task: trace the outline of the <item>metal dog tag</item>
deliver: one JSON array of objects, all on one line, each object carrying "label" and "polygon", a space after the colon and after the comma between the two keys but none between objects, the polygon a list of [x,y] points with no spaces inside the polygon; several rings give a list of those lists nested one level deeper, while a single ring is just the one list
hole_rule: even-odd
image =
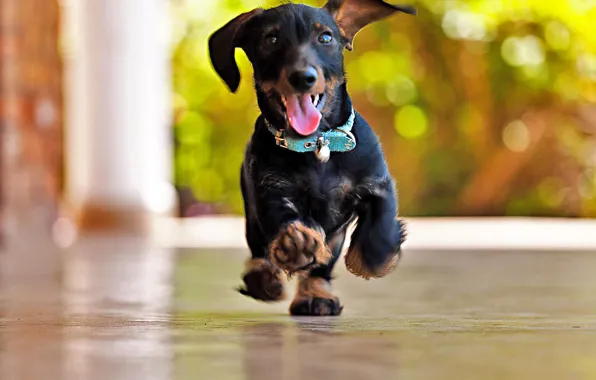
[{"label": "metal dog tag", "polygon": [[330,156],[329,141],[326,141],[323,136],[319,137],[319,138],[317,142],[317,149],[315,150],[315,154],[317,158],[320,162],[325,163],[329,160]]}]

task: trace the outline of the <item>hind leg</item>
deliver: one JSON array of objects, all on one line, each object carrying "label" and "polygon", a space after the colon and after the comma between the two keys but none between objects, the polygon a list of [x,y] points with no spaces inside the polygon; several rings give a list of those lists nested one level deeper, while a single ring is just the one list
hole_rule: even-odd
[{"label": "hind leg", "polygon": [[383,277],[392,271],[399,262],[402,244],[406,237],[405,223],[397,218],[397,202],[393,182],[389,177],[376,183],[368,185],[360,190],[366,194],[359,197],[362,201],[359,207],[357,227],[351,237],[351,243],[345,258],[346,267],[352,274],[366,279]]},{"label": "hind leg", "polygon": [[343,308],[338,298],[331,293],[331,281],[333,268],[339,258],[343,244],[345,240],[346,232],[342,231],[337,234],[327,242],[332,254],[331,260],[327,264],[312,269],[304,276],[299,279],[296,295],[290,306],[290,314],[298,316],[336,316],[340,314]]}]

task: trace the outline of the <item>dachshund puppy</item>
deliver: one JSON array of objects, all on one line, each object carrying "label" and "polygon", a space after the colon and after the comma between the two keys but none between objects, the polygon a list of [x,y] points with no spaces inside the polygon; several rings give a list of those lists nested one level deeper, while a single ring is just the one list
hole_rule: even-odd
[{"label": "dachshund puppy", "polygon": [[401,246],[406,236],[403,222],[397,219],[397,201],[394,181],[391,177],[378,139],[366,121],[355,111],[347,89],[343,55],[344,49],[352,50],[354,37],[366,25],[398,12],[416,14],[412,7],[391,5],[379,0],[330,0],[323,8],[316,8],[300,4],[286,4],[267,10],[259,8],[238,16],[216,31],[209,39],[209,51],[213,68],[234,93],[240,84],[240,73],[234,57],[236,47],[243,49],[253,66],[256,95],[261,113],[255,124],[253,135],[247,146],[241,170],[241,185],[246,216],[246,237],[251,253],[243,278],[245,285],[239,292],[262,301],[277,301],[284,298],[283,274],[299,274],[297,293],[289,309],[292,315],[339,315],[343,307],[331,291],[332,270],[341,253],[349,225],[356,223],[345,258],[347,269],[355,275],[366,279],[382,277],[392,271],[399,261]]}]

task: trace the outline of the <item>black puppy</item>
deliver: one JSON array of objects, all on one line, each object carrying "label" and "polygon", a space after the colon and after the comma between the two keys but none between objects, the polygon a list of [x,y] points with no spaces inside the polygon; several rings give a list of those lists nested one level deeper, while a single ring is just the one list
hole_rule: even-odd
[{"label": "black puppy", "polygon": [[215,70],[234,93],[239,88],[240,74],[234,56],[235,48],[243,48],[253,66],[256,92],[261,111],[241,169],[241,181],[246,217],[246,236],[252,255],[243,278],[245,286],[240,293],[264,301],[277,301],[284,298],[283,274],[301,273],[298,290],[290,308],[293,315],[338,315],[343,308],[330,290],[331,272],[341,252],[350,223],[357,220],[345,260],[349,272],[366,279],[383,277],[397,265],[405,235],[404,225],[397,217],[397,202],[394,182],[389,173],[378,139],[367,123],[354,109],[346,88],[343,49],[351,50],[354,36],[368,24],[397,12],[415,14],[414,8],[390,5],[380,0],[331,0],[321,9],[299,4],[285,4],[268,10],[258,9],[239,15],[213,34],[209,40],[210,57]]}]

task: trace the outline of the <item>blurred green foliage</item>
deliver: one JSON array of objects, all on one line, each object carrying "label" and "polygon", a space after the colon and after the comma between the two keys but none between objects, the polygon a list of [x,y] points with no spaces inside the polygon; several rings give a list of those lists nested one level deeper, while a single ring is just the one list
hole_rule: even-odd
[{"label": "blurred green foliage", "polygon": [[[346,52],[349,91],[359,112],[367,118],[382,141],[390,168],[399,183],[401,213],[405,215],[527,215],[596,216],[596,32],[596,2],[592,0],[572,0],[557,3],[540,0],[479,0],[462,1],[422,0],[415,2],[419,16],[398,15],[366,28],[356,37],[354,52]],[[242,72],[242,83],[237,94],[230,93],[211,68],[206,47],[208,36],[235,15],[259,6],[276,6],[279,1],[239,0],[177,0],[173,2],[174,40],[175,135],[177,140],[175,163],[176,185],[192,187],[199,201],[221,203],[227,212],[242,213],[242,204],[239,185],[239,167],[258,112],[252,85],[252,70],[243,52],[238,50],[236,55]],[[320,7],[323,2],[305,1]]]}]

